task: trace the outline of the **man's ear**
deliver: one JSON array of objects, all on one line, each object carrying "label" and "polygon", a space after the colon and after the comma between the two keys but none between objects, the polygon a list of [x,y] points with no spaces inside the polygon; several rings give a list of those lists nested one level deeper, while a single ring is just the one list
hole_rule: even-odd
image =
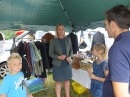
[{"label": "man's ear", "polygon": [[111,21],[110,24],[111,30],[115,32],[117,26],[115,22],[113,21]]}]

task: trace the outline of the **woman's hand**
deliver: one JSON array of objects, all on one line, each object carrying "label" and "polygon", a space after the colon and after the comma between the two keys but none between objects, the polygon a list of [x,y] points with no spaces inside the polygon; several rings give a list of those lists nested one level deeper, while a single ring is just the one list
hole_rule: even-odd
[{"label": "woman's hand", "polygon": [[66,55],[62,55],[57,57],[59,58],[57,59],[64,60],[66,57]]},{"label": "woman's hand", "polygon": [[67,57],[66,59],[68,63],[69,62],[71,61],[71,57]]}]

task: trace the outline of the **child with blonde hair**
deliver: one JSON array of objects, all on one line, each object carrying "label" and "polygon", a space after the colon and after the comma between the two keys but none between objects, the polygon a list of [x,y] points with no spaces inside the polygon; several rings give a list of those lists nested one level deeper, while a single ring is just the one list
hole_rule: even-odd
[{"label": "child with blonde hair", "polygon": [[94,60],[93,65],[93,71],[89,69],[87,70],[91,79],[91,83],[90,92],[93,97],[102,97],[102,91],[103,83],[105,80],[106,75],[107,77],[108,71],[108,65],[106,60],[107,54],[107,49],[105,45],[101,44],[96,44],[93,49],[92,51],[92,55],[96,57],[96,60]]},{"label": "child with blonde hair", "polygon": [[21,56],[17,53],[12,53],[12,54],[7,60],[7,65],[10,70],[9,74],[7,74],[4,78],[0,87],[0,97],[32,97],[32,95],[27,93],[28,90],[27,89],[25,82],[23,73],[20,71],[22,67],[22,60]]}]

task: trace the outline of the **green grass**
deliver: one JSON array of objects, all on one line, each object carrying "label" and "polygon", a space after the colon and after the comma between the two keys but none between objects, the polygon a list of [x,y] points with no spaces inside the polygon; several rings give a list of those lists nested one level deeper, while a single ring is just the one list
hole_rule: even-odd
[{"label": "green grass", "polygon": [[[56,97],[54,86],[55,82],[53,81],[52,74],[48,74],[48,80],[50,84],[50,87],[46,90],[42,90],[38,92],[34,93],[33,92],[33,97]],[[89,96],[88,96],[87,92],[85,92],[81,94],[76,93],[73,89],[72,84],[73,80],[70,80],[70,85],[71,83],[70,88],[70,97],[91,97]],[[64,88],[62,83],[61,96],[61,97],[65,97],[65,93]],[[47,80],[45,83],[46,88],[48,85],[47,84]],[[45,87],[44,86],[44,88],[45,88]]]},{"label": "green grass", "polygon": [[[45,90],[42,90],[38,92],[33,93],[33,97],[56,97],[55,90],[54,88],[55,82],[53,81],[52,74],[47,74],[48,76],[48,81],[47,83],[47,79],[45,82],[45,84],[44,88]],[[73,82],[75,81],[71,80],[70,81],[70,85],[71,83],[70,88],[70,97],[91,97],[89,96],[88,96],[87,92],[85,92],[81,94],[79,94],[73,90],[72,83]],[[65,93],[64,88],[62,83],[61,96],[61,97],[65,97]],[[49,88],[48,87],[48,83],[49,82],[50,86]],[[2,80],[1,78],[0,83]],[[35,77],[30,77],[33,78]],[[47,90],[46,88],[48,88]]]}]

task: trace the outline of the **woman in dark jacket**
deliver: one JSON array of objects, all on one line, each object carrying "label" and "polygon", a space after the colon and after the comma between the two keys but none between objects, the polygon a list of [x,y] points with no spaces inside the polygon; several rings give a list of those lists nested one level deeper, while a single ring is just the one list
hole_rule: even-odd
[{"label": "woman in dark jacket", "polygon": [[55,84],[56,97],[60,97],[61,87],[61,82],[64,82],[64,86],[66,95],[66,97],[70,97],[69,92],[70,88],[70,84],[69,79],[73,78],[72,77],[72,68],[70,64],[72,54],[73,54],[71,41],[69,37],[65,37],[65,30],[63,25],[62,24],[58,24],[56,27],[56,38],[53,38],[50,43],[49,52],[50,57],[54,58],[53,59],[52,63],[53,65],[53,78],[56,83]]}]

